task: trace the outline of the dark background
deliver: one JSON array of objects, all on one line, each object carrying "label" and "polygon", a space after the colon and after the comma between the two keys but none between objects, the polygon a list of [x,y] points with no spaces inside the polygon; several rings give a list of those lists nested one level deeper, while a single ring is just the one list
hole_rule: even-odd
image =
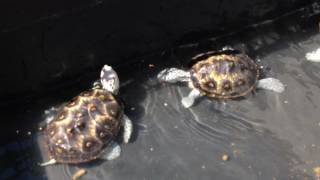
[{"label": "dark background", "polygon": [[55,88],[60,88],[80,82],[74,82],[76,78],[99,70],[102,64],[108,63],[114,66],[119,63],[130,62],[144,54],[167,49],[180,43],[197,41],[208,36],[234,30],[256,22],[274,18],[299,7],[309,4],[311,0],[213,0],[194,1],[190,0],[180,1],[164,0],[154,1],[92,0],[62,1],[34,0],[28,1],[6,0],[1,2],[0,13],[0,42],[2,67],[0,74],[1,87],[0,91],[1,103],[7,103],[31,94],[39,95]]}]

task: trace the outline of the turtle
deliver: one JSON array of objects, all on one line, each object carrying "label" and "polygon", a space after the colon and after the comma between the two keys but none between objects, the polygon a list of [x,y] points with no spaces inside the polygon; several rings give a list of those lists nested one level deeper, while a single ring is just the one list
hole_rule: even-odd
[{"label": "turtle", "polygon": [[[119,79],[117,73],[108,65],[104,65],[101,71],[99,80],[95,82],[92,88],[82,92],[71,100],[55,110],[55,116],[46,120],[43,128],[44,142],[50,160],[39,165],[45,166],[57,163],[73,164],[84,163],[100,158],[110,160],[117,158],[120,154],[121,150],[120,146],[115,140],[121,132],[123,132],[123,142],[128,143],[132,133],[132,121],[124,113],[124,106],[117,96],[119,88]],[[123,131],[119,131],[122,126]]]},{"label": "turtle", "polygon": [[181,102],[184,107],[188,108],[192,106],[197,98],[204,96],[215,99],[235,99],[246,96],[249,92],[253,92],[257,88],[271,90],[278,93],[283,92],[285,88],[282,82],[275,78],[270,77],[266,78],[262,78],[261,68],[258,65],[256,61],[252,59],[245,53],[231,48],[226,48],[216,51],[210,51],[196,55],[192,59],[189,70],[185,70],[176,68],[166,68],[158,73],[157,78],[160,82],[176,83],[179,82],[187,82],[189,87],[193,90],[186,96],[182,98]]}]

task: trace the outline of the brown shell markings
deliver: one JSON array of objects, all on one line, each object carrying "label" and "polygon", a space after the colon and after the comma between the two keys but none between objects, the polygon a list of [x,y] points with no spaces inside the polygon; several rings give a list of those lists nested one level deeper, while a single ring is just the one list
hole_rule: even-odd
[{"label": "brown shell markings", "polygon": [[98,158],[109,143],[118,134],[121,122],[120,121],[123,111],[121,105],[112,94],[101,89],[93,89],[88,91],[83,92],[74,98],[61,109],[54,120],[49,123],[44,131],[45,142],[47,145],[47,149],[50,157],[61,163],[78,163],[87,162]]},{"label": "brown shell markings", "polygon": [[229,53],[224,53],[223,51],[220,53],[210,53],[198,56],[195,58],[199,61],[192,66],[191,71],[192,86],[200,90],[201,93],[210,97],[217,98],[225,99],[230,98],[237,98],[243,96],[252,91],[255,87],[259,77],[259,69],[256,63],[251,58],[244,54],[235,52]]}]

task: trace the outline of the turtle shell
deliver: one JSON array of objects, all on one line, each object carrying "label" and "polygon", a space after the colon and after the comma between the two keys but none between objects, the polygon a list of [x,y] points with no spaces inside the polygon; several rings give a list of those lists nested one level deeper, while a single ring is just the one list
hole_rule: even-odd
[{"label": "turtle shell", "polygon": [[192,65],[191,70],[191,78],[192,86],[200,90],[201,93],[210,97],[217,98],[225,99],[230,98],[237,98],[243,96],[252,91],[255,87],[259,77],[259,70],[258,66],[254,60],[249,57],[245,54],[235,51],[227,50],[229,51],[211,52],[199,55],[193,58],[197,62]]},{"label": "turtle shell", "polygon": [[54,159],[60,163],[74,163],[72,164],[87,162],[96,159],[101,155],[112,139],[116,137],[119,131],[121,122],[120,121],[123,114],[123,108],[117,99],[110,93],[102,89],[93,89],[81,93],[61,108],[54,120],[50,122],[44,130],[45,142],[48,148],[49,157]]}]

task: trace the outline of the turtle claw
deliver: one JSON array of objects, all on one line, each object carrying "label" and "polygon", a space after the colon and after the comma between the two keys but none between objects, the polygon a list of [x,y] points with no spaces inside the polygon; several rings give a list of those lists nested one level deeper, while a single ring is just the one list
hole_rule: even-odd
[{"label": "turtle claw", "polygon": [[285,87],[283,83],[279,80],[274,78],[264,78],[266,79],[262,79],[258,81],[257,88],[259,88],[273,91],[278,93],[282,93],[285,89]]}]

